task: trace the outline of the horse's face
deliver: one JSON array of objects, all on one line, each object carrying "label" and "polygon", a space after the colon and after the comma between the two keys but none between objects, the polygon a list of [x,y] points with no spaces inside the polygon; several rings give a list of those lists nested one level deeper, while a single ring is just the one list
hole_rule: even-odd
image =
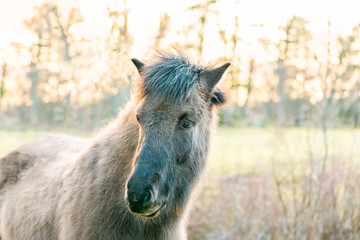
[{"label": "horse's face", "polygon": [[[210,131],[212,120],[212,105],[221,100],[218,92],[214,93],[212,88],[200,83],[195,88],[189,97],[180,103],[170,98],[163,99],[150,94],[142,98],[138,105],[135,116],[138,122],[140,131],[138,146],[134,161],[134,169],[127,183],[126,200],[132,213],[147,218],[153,218],[161,214],[177,213],[181,214],[192,187],[204,167],[207,154]],[[219,79],[228,66],[222,68]],[[198,80],[205,81],[205,77]],[[213,95],[217,94],[216,100]]]}]

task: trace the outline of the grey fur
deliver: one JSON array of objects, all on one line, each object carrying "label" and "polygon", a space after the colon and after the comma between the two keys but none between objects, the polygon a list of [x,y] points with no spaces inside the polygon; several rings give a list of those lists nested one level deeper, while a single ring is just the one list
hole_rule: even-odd
[{"label": "grey fur", "polygon": [[[0,160],[0,234],[2,240],[71,240],[160,239],[186,239],[186,221],[192,196],[205,165],[208,154],[211,133],[214,125],[213,89],[207,89],[200,72],[205,69],[189,63],[185,57],[172,55],[171,58],[164,57],[152,64],[144,66],[144,72],[140,71],[143,80],[138,89],[140,98],[133,98],[121,112],[118,117],[89,141],[63,136],[51,136],[42,138],[19,148]],[[147,218],[135,215],[129,210],[128,191],[140,190],[149,185],[153,188],[151,200],[154,207],[163,202],[162,208],[155,217]],[[195,124],[192,129],[184,129],[182,124],[189,119]],[[143,211],[152,211],[158,208],[149,208]]]},{"label": "grey fur", "polygon": [[199,77],[205,68],[197,64],[192,64],[188,58],[182,53],[178,55],[167,53],[159,53],[156,57],[156,61],[145,66],[142,70],[143,79],[147,79],[142,83],[142,87],[140,93],[143,97],[149,94],[155,95],[161,99],[168,98],[173,99],[176,101],[182,101],[190,96],[196,85],[199,81]]}]

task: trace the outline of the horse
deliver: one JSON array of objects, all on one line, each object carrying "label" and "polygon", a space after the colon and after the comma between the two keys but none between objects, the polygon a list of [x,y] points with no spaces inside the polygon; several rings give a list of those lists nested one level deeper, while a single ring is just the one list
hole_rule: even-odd
[{"label": "horse", "polygon": [[131,98],[116,118],[89,140],[65,136],[45,136],[20,147],[1,159],[0,164],[0,233],[2,240],[114,240],[160,239],[182,240],[187,239],[186,224],[194,194],[208,159],[211,138],[216,122],[217,110],[225,101],[225,96],[217,84],[231,63],[226,63],[218,67],[192,63],[184,53],[163,53],[156,54],[151,62],[144,62],[137,59],[131,59],[140,75]]}]

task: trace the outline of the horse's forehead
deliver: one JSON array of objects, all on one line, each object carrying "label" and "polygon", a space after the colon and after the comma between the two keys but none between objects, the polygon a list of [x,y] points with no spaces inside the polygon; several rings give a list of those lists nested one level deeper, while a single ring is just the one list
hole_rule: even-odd
[{"label": "horse's forehead", "polygon": [[165,101],[167,100],[152,99],[148,97],[147,98],[143,100],[139,106],[138,105],[137,113],[144,116],[151,116],[153,117],[157,115],[159,116],[172,114],[178,111],[180,111],[181,107],[180,104],[177,104],[169,100]]},{"label": "horse's forehead", "polygon": [[138,112],[148,113],[149,112],[158,112],[162,113],[169,112],[167,113],[182,111],[199,108],[204,105],[204,101],[201,97],[200,94],[196,93],[182,101],[177,101],[171,98],[172,97],[160,99],[156,97],[148,96],[141,101],[139,105]]}]

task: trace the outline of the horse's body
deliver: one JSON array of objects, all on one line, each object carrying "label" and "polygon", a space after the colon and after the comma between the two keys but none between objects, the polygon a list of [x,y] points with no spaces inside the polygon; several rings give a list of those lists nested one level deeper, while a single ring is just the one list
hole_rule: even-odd
[{"label": "horse's body", "polygon": [[[23,146],[3,158],[0,163],[0,232],[2,240],[47,240],[58,239],[65,240],[74,239],[78,240],[143,239],[186,239],[185,223],[193,190],[205,164],[214,115],[213,105],[221,103],[221,94],[215,93],[214,86],[209,87],[208,93],[192,95],[187,85],[182,93],[188,95],[180,100],[173,94],[167,96],[152,92],[156,85],[146,85],[162,77],[161,71],[167,67],[171,70],[180,74],[179,82],[183,73],[181,69],[189,70],[193,68],[184,57],[166,55],[159,61],[147,67],[138,60],[133,60],[139,71],[144,82],[140,84],[138,97],[132,100],[116,119],[89,141],[63,136],[48,136]],[[209,70],[203,68],[192,75],[196,81],[202,81],[202,72],[218,74],[215,85],[227,67]],[[169,119],[165,120],[166,116],[175,116],[172,126]],[[159,75],[151,79],[151,74],[159,72]],[[174,65],[164,65],[170,59]],[[187,120],[188,115],[193,115],[194,120]],[[201,89],[204,84],[199,84],[197,88]],[[187,111],[186,115],[182,114],[187,106]],[[206,108],[199,111],[200,106]]]}]

